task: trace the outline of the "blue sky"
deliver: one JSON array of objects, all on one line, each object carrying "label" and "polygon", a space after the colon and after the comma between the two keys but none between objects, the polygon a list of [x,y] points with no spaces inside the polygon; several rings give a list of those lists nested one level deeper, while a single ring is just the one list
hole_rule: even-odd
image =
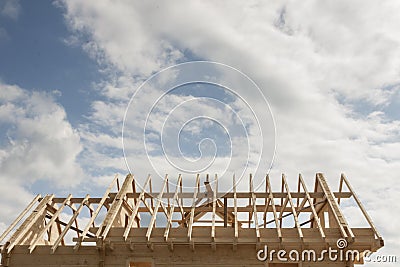
[{"label": "blue sky", "polygon": [[89,111],[90,103],[88,92],[94,82],[97,82],[100,78],[98,67],[80,47],[67,45],[65,39],[70,35],[63,16],[63,9],[51,1],[42,1],[38,2],[28,1],[21,1],[18,18],[14,18],[4,15],[0,17],[0,25],[7,35],[0,39],[0,56],[2,63],[0,67],[0,79],[5,83],[14,84],[29,90],[43,90],[49,92],[57,90],[62,93],[57,99],[65,108],[71,123],[79,123],[83,115]]},{"label": "blue sky", "polygon": [[[292,187],[300,171],[311,186],[315,172],[324,172],[335,189],[341,172],[345,172],[362,199],[386,241],[384,252],[393,254],[400,249],[399,218],[392,209],[399,209],[400,135],[400,22],[398,1],[368,1],[300,2],[283,1],[271,3],[230,1],[222,4],[206,1],[181,2],[123,1],[32,1],[5,0],[0,3],[0,191],[4,199],[0,205],[0,232],[36,193],[49,193],[83,195],[88,192],[99,196],[115,173],[125,176],[129,168],[142,181],[149,172],[160,176],[167,172],[174,175],[182,171],[210,165],[206,172],[231,173],[253,172],[259,174],[267,172],[272,161],[271,177],[280,177],[280,173],[285,172]],[[158,100],[171,86],[190,80],[200,80],[224,86],[193,84],[181,87]],[[142,85],[152,75],[176,64],[198,59],[226,64],[185,64],[171,68]],[[120,136],[125,113],[127,118],[123,144]],[[221,188],[229,189],[231,181],[221,179]],[[213,120],[198,119],[191,121],[196,116],[207,116]],[[221,125],[231,131],[228,139]],[[223,86],[231,87],[237,94],[230,93]],[[187,187],[191,186],[193,179],[187,178]],[[215,148],[219,148],[216,158],[212,157]],[[162,154],[161,136],[166,149]],[[259,88],[247,79],[241,73],[246,74]],[[347,216],[354,216],[349,207]],[[202,151],[204,157],[196,161]]]}]

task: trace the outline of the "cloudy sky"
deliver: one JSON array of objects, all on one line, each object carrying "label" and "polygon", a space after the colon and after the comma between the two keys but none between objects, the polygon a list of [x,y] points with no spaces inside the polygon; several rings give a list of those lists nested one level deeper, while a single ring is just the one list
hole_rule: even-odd
[{"label": "cloudy sky", "polygon": [[[281,172],[286,173],[291,185],[295,185],[297,174],[301,172],[311,186],[315,172],[324,172],[332,188],[337,189],[340,173],[346,173],[385,239],[386,245],[380,252],[400,256],[399,207],[400,129],[400,3],[396,1],[276,1],[266,4],[255,1],[192,1],[188,2],[116,1],[27,1],[5,0],[0,2],[0,148],[0,230],[4,229],[36,193],[49,193],[83,195],[87,192],[98,196],[116,172],[125,175],[130,169],[140,180],[148,173],[155,175],[202,172],[219,173],[223,175],[255,173],[260,179],[270,168],[271,176],[278,181]],[[181,64],[192,61],[212,61],[222,64]],[[228,188],[231,182],[222,178],[222,183]],[[120,138],[124,125],[124,143]],[[192,186],[193,180],[188,179],[187,186]]]}]

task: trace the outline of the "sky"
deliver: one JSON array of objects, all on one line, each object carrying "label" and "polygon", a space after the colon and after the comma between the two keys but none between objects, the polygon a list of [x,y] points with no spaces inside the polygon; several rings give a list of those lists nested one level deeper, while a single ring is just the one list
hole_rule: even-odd
[{"label": "sky", "polygon": [[[187,175],[187,187],[193,187],[195,172],[219,173],[222,188],[229,191],[233,172],[243,179],[243,190],[247,174],[253,173],[258,186],[267,172],[279,182],[281,172],[285,173],[293,190],[298,173],[302,173],[311,186],[316,172],[323,172],[333,188],[337,188],[341,172],[346,174],[385,239],[385,246],[379,253],[400,256],[399,207],[400,135],[400,4],[397,0],[379,1],[276,1],[272,3],[257,1],[171,1],[165,2],[143,1],[32,1],[2,0],[0,4],[0,189],[0,231],[4,229],[35,195],[49,193],[100,196],[116,172],[123,177],[130,171],[141,181],[150,173],[157,177],[168,173],[175,178],[179,172]],[[345,214],[352,218],[352,208],[344,208]]]}]

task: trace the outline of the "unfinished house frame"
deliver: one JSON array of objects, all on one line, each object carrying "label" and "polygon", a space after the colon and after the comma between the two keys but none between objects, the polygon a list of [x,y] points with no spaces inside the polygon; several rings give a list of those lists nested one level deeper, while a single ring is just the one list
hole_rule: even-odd
[{"label": "unfinished house frame", "polygon": [[[344,174],[340,178],[338,191],[332,192],[323,174],[316,173],[314,191],[309,191],[302,176],[298,177],[297,190],[290,189],[285,175],[275,180],[281,187],[281,191],[273,191],[269,176],[265,176],[265,190],[254,190],[253,177],[249,176],[249,191],[237,192],[237,184],[233,176],[231,192],[218,192],[218,176],[197,175],[190,192],[184,190],[182,175],[170,184],[167,174],[158,192],[153,192],[152,177],[148,176],[141,190],[133,175],[127,175],[121,186],[117,176],[113,180],[101,198],[88,196],[59,198],[52,195],[36,196],[26,208],[0,237],[2,261],[0,266],[48,266],[123,266],[127,267],[174,266],[281,266],[285,267],[304,266],[352,266],[356,263],[362,264],[362,259],[348,258],[333,260],[327,258],[319,259],[290,258],[286,261],[278,259],[276,253],[273,258],[261,259],[272,250],[298,251],[300,255],[305,251],[314,250],[317,256],[330,247],[344,253],[348,251],[375,251],[383,246],[383,240]],[[356,202],[355,206],[366,219],[367,227],[355,228],[349,225],[340,207],[341,200],[352,198]],[[339,248],[338,239],[346,245]],[[111,192],[115,186],[118,192]]]}]

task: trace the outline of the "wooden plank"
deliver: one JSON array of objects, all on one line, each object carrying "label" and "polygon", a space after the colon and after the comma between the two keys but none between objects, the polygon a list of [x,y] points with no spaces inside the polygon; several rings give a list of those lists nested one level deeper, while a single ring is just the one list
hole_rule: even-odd
[{"label": "wooden plank", "polygon": [[188,231],[187,235],[190,242],[192,238],[192,231],[194,215],[195,208],[195,204],[197,197],[198,192],[199,190],[200,178],[199,173],[196,178],[195,192],[193,193],[192,206],[190,214],[190,219],[188,227]]},{"label": "wooden plank", "polygon": [[305,198],[303,198],[301,203],[299,204],[301,205],[297,205],[296,209],[297,211],[302,210],[304,206],[307,201],[307,199]]},{"label": "wooden plank", "polygon": [[364,207],[358,196],[353,189],[349,182],[347,178],[344,174],[341,174],[341,180],[344,181],[348,189],[349,189],[353,196],[355,200],[362,212],[367,221],[372,229],[373,229],[374,233],[378,239],[382,240],[382,236],[380,235],[371,218]]},{"label": "wooden plank", "polygon": [[37,220],[42,214],[45,210],[46,209],[46,205],[54,198],[54,194],[50,195],[46,195],[38,205],[36,208],[22,224],[10,239],[10,243],[7,247],[7,253],[10,253],[14,246],[18,244],[18,243],[31,228]]},{"label": "wooden plank", "polygon": [[89,195],[90,194],[88,194],[81,203],[77,210],[75,211],[74,211],[73,215],[65,227],[63,231],[59,236],[52,247],[51,248],[51,253],[53,254],[56,250],[60,243],[64,238],[70,228],[78,216],[83,207],[88,203]]},{"label": "wooden plank", "polygon": [[303,239],[304,237],[302,232],[301,227],[299,224],[299,222],[296,210],[292,199],[289,187],[287,183],[286,178],[284,174],[282,174],[282,180],[284,184],[286,190],[288,194],[288,197],[289,201],[292,211],[296,227],[300,238]]},{"label": "wooden plank", "polygon": [[103,196],[99,202],[98,206],[95,211],[91,214],[91,217],[89,221],[84,229],[82,233],[82,237],[78,243],[77,241],[74,247],[75,250],[79,248],[81,241],[82,243],[86,236],[86,235],[89,231],[90,228],[94,222],[97,217],[107,198],[109,193],[118,179],[118,175],[116,174],[113,180],[109,185],[106,190]]},{"label": "wooden plank", "polygon": [[149,242],[150,239],[152,230],[155,223],[157,212],[162,200],[162,195],[165,189],[168,182],[168,175],[165,175],[164,182],[161,190],[157,198],[155,206],[153,210],[153,214],[150,221],[146,234],[146,237]]},{"label": "wooden plank", "polygon": [[322,238],[325,239],[326,237],[323,228],[322,228],[320,220],[318,216],[311,198],[307,187],[303,179],[301,174],[299,174],[299,180],[306,195],[306,199],[307,199],[311,208],[312,212],[313,215],[317,224],[317,227],[319,230]]},{"label": "wooden plank", "polygon": [[167,223],[166,228],[164,233],[164,237],[165,241],[167,241],[169,236],[169,232],[172,225],[172,220],[174,211],[175,203],[178,203],[179,206],[178,194],[179,192],[179,185],[181,184],[182,176],[179,174],[177,182],[174,196],[172,200],[171,209],[170,207],[169,213],[167,219]]},{"label": "wooden plank", "polygon": [[[332,192],[335,197],[348,198],[352,197],[351,192]],[[179,199],[191,199],[194,193],[188,192],[182,192],[178,194]],[[278,191],[272,192],[275,199],[286,198],[288,193]],[[217,194],[217,198],[221,198],[225,197],[229,198],[233,198],[233,192],[221,192]],[[237,198],[251,198],[251,194],[248,192],[237,192]],[[310,192],[310,196],[313,198],[323,197],[324,196],[323,192]],[[291,192],[292,198],[304,198],[306,194],[295,192]],[[268,197],[268,193],[264,192],[254,192],[257,198],[263,198]],[[158,195],[157,191],[153,193],[146,193],[145,198],[156,198]],[[137,198],[140,193],[127,193],[127,198]],[[165,192],[161,198],[172,198],[175,193],[169,193]],[[198,197],[201,198],[207,198],[207,192],[199,192]],[[91,198],[89,203],[98,203],[102,198]],[[71,201],[73,203],[80,203],[82,200],[82,198],[72,198]],[[60,203],[66,198],[55,198],[53,202]],[[109,197],[111,201],[116,197],[116,193],[110,193]]]},{"label": "wooden plank", "polygon": [[[249,174],[249,191],[250,193],[248,199],[248,206],[251,207],[251,201],[252,197],[251,188],[252,174]],[[250,228],[251,224],[252,213],[253,209],[250,209],[248,215],[248,228]]]},{"label": "wooden plank", "polygon": [[252,193],[252,197],[253,215],[254,224],[255,226],[256,236],[259,242],[260,236],[260,231],[258,223],[257,209],[256,206],[256,198],[254,192],[254,187],[253,182],[252,175],[250,175],[250,192]]},{"label": "wooden plank", "polygon": [[327,199],[328,203],[336,222],[338,223],[343,238],[347,238],[349,233],[352,238],[354,238],[354,236],[345,219],[342,213],[341,212],[339,207],[333,196],[332,192],[329,187],[322,173],[317,173],[316,176],[316,180],[317,180]]},{"label": "wooden plank", "polygon": [[225,196],[223,199],[224,199],[223,208],[223,214],[224,228],[227,228],[228,222],[228,200]]},{"label": "wooden plank", "polygon": [[286,197],[282,205],[281,204],[281,208],[279,214],[279,219],[280,227],[282,227],[282,220],[283,222],[282,217],[283,219],[282,215],[285,210],[286,207],[289,200],[289,199],[290,198]]},{"label": "wooden plank", "polygon": [[[216,215],[223,218],[224,207],[223,206],[223,202],[218,199],[217,200]],[[196,211],[199,211],[207,213],[208,212],[212,213],[212,205],[210,202],[210,206],[203,204],[200,206],[196,206]],[[248,212],[253,209],[253,206],[238,206],[236,210],[240,213]],[[232,226],[233,228],[234,213],[233,215],[234,209],[232,205],[232,207],[228,206],[227,209],[228,213],[228,221],[231,220],[232,222]],[[149,211],[149,208],[140,206],[138,211],[139,213],[144,212],[148,212],[152,215],[153,211]],[[311,208],[308,206],[301,208],[301,212],[311,212]],[[260,212],[266,206],[263,204],[257,204],[256,208]],[[190,212],[192,206],[187,206],[183,207],[183,212]],[[176,205],[174,208],[174,212],[181,213],[181,209]],[[291,212],[291,208],[286,206],[282,212]],[[168,208],[163,209],[162,205],[158,208],[158,212],[164,212]],[[277,204],[276,209],[278,213],[281,211],[282,207]],[[264,224],[260,224],[261,227]]]},{"label": "wooden plank", "polygon": [[[212,227],[211,231],[212,245],[212,250],[216,252],[215,236],[216,238],[215,231],[216,216],[216,212],[217,198],[216,198],[218,191],[218,178],[217,174],[215,174],[214,183],[215,183],[213,192],[212,201],[212,210],[213,208],[212,217]],[[226,206],[224,206],[224,225],[226,228],[226,217],[227,215]]]},{"label": "wooden plank", "polygon": [[269,197],[271,200],[271,204],[273,212],[274,219],[276,227],[277,232],[279,239],[282,239],[282,235],[280,226],[279,225],[277,214],[276,207],[275,208],[274,198],[272,194],[272,191],[270,183],[269,175],[267,175],[266,178],[267,185],[268,189]]},{"label": "wooden plank", "polygon": [[[137,192],[136,187],[136,181],[135,176],[132,182],[132,192],[135,193]],[[137,216],[135,218],[137,228],[138,227],[140,227],[140,220]],[[135,206],[137,201],[137,198],[133,198],[133,206]],[[131,213],[130,216],[132,215]],[[129,198],[128,199],[129,201]]]},{"label": "wooden plank", "polygon": [[216,210],[217,198],[216,198],[218,190],[218,177],[219,176],[215,175],[214,183],[215,183],[213,192],[212,201],[212,223],[211,236],[212,240],[215,240],[215,226],[216,214]]},{"label": "wooden plank", "polygon": [[114,200],[112,204],[111,203],[111,208],[109,209],[105,218],[101,226],[97,232],[96,235],[104,239],[107,235],[116,217],[119,212],[123,202],[123,199],[132,183],[133,179],[133,175],[132,174],[128,174],[125,179],[122,186]]},{"label": "wooden plank", "polygon": [[31,241],[29,248],[29,253],[33,253],[32,252],[35,248],[40,240],[41,239],[43,239],[44,234],[53,224],[58,218],[60,214],[64,208],[69,202],[72,196],[70,193],[68,196],[58,209],[52,216],[50,220],[46,225],[39,233],[36,237],[36,238]]},{"label": "wooden plank", "polygon": [[124,240],[126,240],[129,234],[132,227],[134,221],[136,217],[137,216],[141,201],[145,202],[144,201],[144,197],[146,192],[145,189],[147,186],[150,180],[150,179],[151,176],[149,174],[143,186],[142,192],[139,195],[132,213],[128,221],[127,227],[126,225],[123,236]]},{"label": "wooden plank", "polygon": [[[302,205],[300,205],[301,207],[299,207],[299,204],[300,199],[301,198],[297,197],[296,204],[296,210],[300,210],[304,204],[304,203],[302,203]],[[301,186],[300,185],[300,181],[298,181],[297,186],[297,193],[300,193]],[[304,200],[306,199],[304,198],[303,197],[303,202],[304,202],[305,202]]]},{"label": "wooden plank", "polygon": [[[265,229],[266,226],[266,222],[269,206],[270,198],[269,198],[267,194],[264,198],[264,202],[263,219],[263,223]],[[266,195],[268,192],[268,190],[267,183],[265,183],[265,191]]]},{"label": "wooden plank", "polygon": [[238,215],[237,206],[237,199],[236,194],[237,196],[236,187],[236,182],[235,173],[233,176],[233,187],[234,205],[234,235],[236,242],[237,240],[239,235],[238,234],[238,222],[237,213]]},{"label": "wooden plank", "polygon": [[180,193],[178,193],[177,197],[177,201],[178,207],[180,211],[182,222],[183,222],[185,217],[185,213],[183,205],[183,198],[179,198],[181,197],[178,195],[182,195],[183,191],[183,186],[182,177],[181,179],[181,183],[180,181],[179,187]]},{"label": "wooden plank", "polygon": [[41,196],[39,193],[28,205],[19,215],[11,224],[0,237],[0,244],[3,240],[14,228],[21,220],[34,205],[41,197]]},{"label": "wooden plank", "polygon": [[[342,172],[341,177],[339,184],[339,190],[340,194],[342,192],[343,182],[343,175],[344,175]],[[337,199],[338,204],[340,205],[341,199],[339,196]]]},{"label": "wooden plank", "polygon": [[[167,198],[167,203],[168,205],[167,206],[169,211],[171,205],[170,202],[170,198]],[[165,189],[167,189],[167,193],[170,193],[169,185],[169,181],[167,184],[167,188]]]},{"label": "wooden plank", "polygon": [[160,205],[161,209],[166,217],[167,219],[168,213],[167,206],[166,208],[164,204],[161,200]]},{"label": "wooden plank", "polygon": [[154,212],[154,211],[152,207],[151,208],[151,204],[149,205],[145,200],[144,198],[142,201],[142,202],[147,210],[152,216]]},{"label": "wooden plank", "polygon": [[[178,197],[180,201],[179,204],[178,202],[180,209],[181,207],[181,213],[182,221],[184,221],[185,217],[185,212],[183,210],[184,203],[183,202],[183,198],[180,196],[178,196]],[[183,183],[181,180],[180,189],[180,194],[183,195]]]},{"label": "wooden plank", "polygon": [[[149,187],[149,192],[152,193],[153,193],[152,186],[152,179],[150,176]],[[151,210],[154,210],[154,197],[151,197],[150,200],[151,206]]]}]

